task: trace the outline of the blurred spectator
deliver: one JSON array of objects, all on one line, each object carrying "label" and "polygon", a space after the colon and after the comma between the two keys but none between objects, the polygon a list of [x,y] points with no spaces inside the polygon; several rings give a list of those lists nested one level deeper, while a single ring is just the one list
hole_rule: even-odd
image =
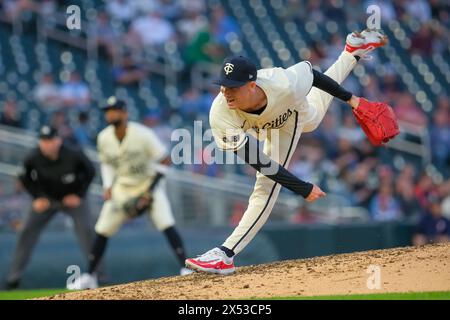
[{"label": "blurred spectator", "polygon": [[336,143],[338,148],[337,156],[334,161],[339,171],[346,169],[351,168],[358,164],[359,156],[358,158],[358,153],[350,140],[341,136],[338,139]]},{"label": "blurred spectator", "polygon": [[371,165],[376,166],[380,161],[380,156],[378,150],[370,143],[368,139],[362,139],[358,145],[356,146],[356,150],[360,162],[364,161],[368,161]]},{"label": "blurred spectator", "polygon": [[331,0],[325,0],[324,6],[322,7],[324,11],[327,18],[332,20],[337,21],[341,20],[345,15],[345,13],[343,9],[343,2],[339,1]]},{"label": "blurred spectator", "polygon": [[399,201],[400,207],[404,217],[414,219],[418,218],[422,212],[422,210],[414,192],[415,178],[414,180],[415,172],[415,168],[411,165],[405,165],[399,175],[395,181],[395,195]]},{"label": "blurred spectator", "polygon": [[202,30],[207,29],[208,21],[207,17],[200,12],[196,10],[187,10],[183,12],[183,15],[176,25],[178,30],[181,34],[184,42],[190,42],[196,34],[197,34]]},{"label": "blurred spectator", "polygon": [[382,93],[380,89],[379,79],[372,75],[368,75],[367,78],[368,80],[364,87],[364,97],[369,100],[376,101],[377,101],[382,97],[384,97],[384,91],[382,95]]},{"label": "blurred spectator", "polygon": [[427,119],[423,111],[417,105],[414,99],[411,94],[405,92],[399,95],[394,105],[394,110],[399,120],[402,121],[422,127],[426,127],[427,123]]},{"label": "blurred spectator", "polygon": [[89,119],[89,114],[86,112],[80,112],[78,118],[78,125],[74,128],[73,133],[74,136],[78,144],[82,147],[94,147],[95,143],[93,142],[95,141],[90,132],[88,123]]},{"label": "blurred spectator", "polygon": [[353,8],[350,10],[345,10],[345,14],[346,18],[344,18],[348,21],[359,21],[363,18],[360,12],[364,12],[367,8],[360,0],[347,0],[345,3],[346,8]]},{"label": "blurred spectator", "polygon": [[175,35],[173,26],[165,19],[161,17],[157,10],[150,10],[149,13],[134,20],[130,26],[130,30],[127,36],[129,42],[132,48],[138,49],[143,46],[149,46],[160,51],[165,43],[172,39]]},{"label": "blurred spectator", "polygon": [[430,28],[429,24],[422,24],[418,32],[412,36],[411,45],[410,49],[411,53],[415,53],[421,55],[429,56],[432,52],[433,42],[433,35]]},{"label": "blurred spectator", "polygon": [[206,89],[202,94],[202,105],[201,112],[205,114],[209,117],[209,112],[212,104],[214,100],[218,94],[220,89],[220,87],[215,85],[208,85]]},{"label": "blurred spectator", "polygon": [[319,183],[320,180],[323,180],[323,176],[327,171],[327,159],[325,159],[325,154],[324,150],[319,141],[315,140],[304,141],[304,142],[301,148],[297,148],[289,166],[291,172],[295,175],[301,179],[305,181],[314,181],[314,183]]},{"label": "blurred spectator", "polygon": [[356,122],[352,113],[348,112],[347,111],[344,115],[343,124],[339,127],[338,131],[338,135],[344,139],[348,140],[354,144],[358,144],[360,142],[364,139],[366,139],[366,137],[364,133],[360,127]]},{"label": "blurred spectator", "polygon": [[448,26],[450,23],[450,5],[448,2],[441,0],[429,0],[429,2],[431,10],[431,14],[433,18],[440,21],[444,24]]},{"label": "blurred spectator", "polygon": [[325,57],[320,65],[326,68],[327,68],[333,64],[342,52],[345,41],[339,33],[335,33],[331,35],[331,37],[326,45],[325,53]]},{"label": "blurred spectator", "polygon": [[432,34],[433,34],[432,49],[434,54],[445,54],[445,53],[448,49],[448,47],[450,42],[449,31],[448,33],[449,28],[441,24],[434,21],[433,23]]},{"label": "blurred spectator", "polygon": [[126,53],[123,57],[120,65],[115,66],[112,72],[114,81],[122,85],[130,85],[137,84],[148,76],[148,71],[141,65],[135,62],[132,55],[130,53]]},{"label": "blurred spectator", "polygon": [[75,108],[79,111],[87,111],[90,105],[90,92],[88,87],[81,79],[81,75],[77,72],[72,72],[68,81],[62,85],[61,90],[61,94],[63,101],[63,106],[70,108]]},{"label": "blurred spectator", "polygon": [[437,109],[440,110],[446,110],[449,114],[450,112],[450,97],[444,95],[440,95],[438,98],[437,103]]},{"label": "blurred spectator", "polygon": [[449,112],[444,109],[437,109],[433,115],[432,122],[430,129],[430,142],[432,158],[433,163],[438,169],[438,170],[447,175],[450,168],[450,121]]},{"label": "blurred spectator", "polygon": [[240,33],[240,29],[239,25],[235,19],[226,13],[224,8],[218,4],[217,6],[213,7],[211,14],[211,20],[210,22],[212,26],[213,34],[215,41],[220,44],[226,46],[228,42],[229,35],[233,33],[238,37]]},{"label": "blurred spectator", "polygon": [[380,186],[382,184],[389,184],[391,185],[394,181],[394,172],[391,166],[386,164],[382,164],[377,167],[377,172]]},{"label": "blurred spectator", "polygon": [[129,2],[133,4],[138,15],[145,15],[152,12],[158,11],[159,14],[161,14],[158,9],[158,0],[141,0],[139,1],[130,1],[132,2]]},{"label": "blurred spectator", "polygon": [[115,19],[122,20],[120,21],[126,22],[130,21],[135,17],[136,13],[136,7],[131,3],[135,2],[131,0],[109,0],[107,3],[106,8],[109,14]]},{"label": "blurred spectator", "polygon": [[157,0],[156,8],[162,14],[163,18],[167,19],[168,20],[172,23],[176,20],[180,18],[181,14],[181,8],[180,4],[178,0]]},{"label": "blurred spectator", "polygon": [[21,120],[19,112],[15,101],[13,100],[8,100],[4,102],[3,107],[2,113],[0,116],[0,124],[19,128],[21,127]]},{"label": "blurred spectator", "polygon": [[308,58],[311,64],[320,66],[320,68],[324,69],[329,66],[325,66],[323,62],[325,61],[327,55],[326,54],[327,47],[325,45],[323,41],[315,41],[311,44],[310,49],[310,57]]},{"label": "blurred spectator", "polygon": [[62,103],[62,99],[60,94],[59,87],[55,84],[53,76],[51,73],[46,73],[48,74],[43,75],[39,82],[34,89],[34,96],[36,101],[39,105],[42,111],[49,114],[57,110],[61,107]]},{"label": "blurred spectator", "polygon": [[41,0],[39,5],[37,9],[38,9],[41,14],[49,18],[57,11],[57,4],[55,0]]},{"label": "blurred spectator", "polygon": [[179,0],[180,8],[181,6],[182,11],[194,11],[199,13],[203,13],[206,11],[206,7],[205,0]]},{"label": "blurred spectator", "polygon": [[35,10],[36,6],[36,4],[31,0],[4,0],[2,5],[5,12],[6,12],[7,18],[10,21],[15,21],[22,13],[26,11]]},{"label": "blurred spectator", "polygon": [[398,201],[395,197],[390,183],[382,183],[379,187],[378,192],[373,198],[370,204],[370,213],[373,220],[378,221],[386,221],[399,220],[402,216],[402,215]]},{"label": "blurred spectator", "polygon": [[212,34],[211,25],[208,25],[208,28],[204,29],[197,33],[187,45],[185,49],[184,55],[184,59],[186,64],[189,68],[196,64],[204,62],[208,62],[221,63],[226,54],[225,53],[225,48],[220,44],[215,41]]},{"label": "blurred spectator", "polygon": [[149,109],[149,110],[144,117],[143,123],[147,126],[153,130],[160,140],[164,143],[168,150],[172,149],[171,148],[171,137],[173,129],[167,121],[161,121],[161,108],[156,108],[154,109]]},{"label": "blurred spectator", "polygon": [[429,197],[430,208],[423,216],[416,228],[415,233],[413,237],[413,244],[417,246],[420,245],[424,245],[430,243],[450,242],[450,220],[444,217],[442,214],[441,202],[439,198],[435,197]]},{"label": "blurred spectator", "polygon": [[370,204],[372,198],[375,193],[375,187],[371,176],[373,168],[369,161],[364,161],[357,166],[354,170],[348,172],[345,182],[349,185],[349,190],[351,195],[352,205],[360,206],[365,208],[369,208]]},{"label": "blurred spectator", "polygon": [[297,18],[301,19],[304,18],[303,5],[302,1],[300,0],[287,0],[284,4],[280,9],[279,13],[281,18],[285,21],[289,21],[296,20]]},{"label": "blurred spectator", "polygon": [[430,20],[431,18],[431,11],[430,6],[428,2],[424,0],[407,0],[409,1],[404,1],[405,8],[407,13],[412,17],[418,20],[420,21],[418,22],[424,23]]},{"label": "blurred spectator", "polygon": [[202,111],[202,105],[203,101],[199,90],[195,88],[189,88],[182,96],[180,106],[180,112],[186,122],[188,123],[196,120],[197,116]]},{"label": "blurred spectator", "polygon": [[301,179],[306,180],[311,179],[313,172],[311,172],[313,164],[309,161],[308,156],[311,149],[313,153],[312,158],[316,153],[314,151],[314,147],[311,147],[305,144],[300,152],[300,147],[296,149],[293,155],[289,165],[289,171]]},{"label": "blurred spectator", "polygon": [[324,12],[322,8],[323,1],[312,0],[308,0],[306,6],[306,10],[302,10],[304,17],[310,21],[313,21],[317,23],[321,23],[325,21],[326,18]]},{"label": "blurred spectator", "polygon": [[418,182],[415,187],[414,193],[416,198],[420,205],[422,209],[427,210],[429,207],[429,203],[428,199],[430,195],[434,194],[436,189],[433,181],[431,177],[425,172],[423,172],[419,178]]},{"label": "blurred spectator", "polygon": [[112,28],[108,14],[104,11],[100,11],[97,16],[96,35],[96,41],[99,48],[103,52],[112,60],[116,55],[116,53],[119,48],[117,45],[119,38],[119,34]]},{"label": "blurred spectator", "polygon": [[327,112],[323,120],[318,129],[312,132],[311,135],[315,138],[319,140],[324,147],[326,152],[326,156],[332,159],[337,156],[337,149],[336,142],[338,138],[338,129],[337,120],[334,114]]},{"label": "blurred spectator", "polygon": [[66,117],[66,113],[62,110],[58,110],[51,115],[50,119],[49,124],[57,130],[58,134],[63,140],[65,144],[73,146],[78,144],[77,141],[74,136],[73,130],[68,121]]},{"label": "blurred spectator", "polygon": [[396,71],[394,65],[389,64],[385,67],[388,71],[379,83],[380,87],[380,91],[384,94],[382,96],[386,97],[386,99],[391,101],[394,106],[395,102],[397,96],[402,89],[401,82]]},{"label": "blurred spectator", "polygon": [[0,183],[0,230],[3,229],[15,231],[19,231],[22,226],[23,216],[23,210],[24,204],[29,203],[29,198],[24,191],[22,186],[20,182],[16,179],[13,191],[11,192],[6,192]]},{"label": "blurred spectator", "polygon": [[400,173],[398,175],[398,179],[404,179],[407,181],[412,185],[416,184],[415,183],[416,178],[417,174],[417,171],[414,165],[410,163],[406,163],[401,169]]}]

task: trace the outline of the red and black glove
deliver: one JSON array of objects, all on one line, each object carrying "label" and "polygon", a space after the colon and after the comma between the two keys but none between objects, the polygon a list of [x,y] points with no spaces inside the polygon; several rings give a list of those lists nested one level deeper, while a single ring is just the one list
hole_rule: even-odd
[{"label": "red and black glove", "polygon": [[396,116],[392,108],[388,104],[380,102],[371,102],[361,97],[357,108],[353,109],[353,114],[370,141],[375,146],[379,146],[393,138],[399,134],[399,129]]}]

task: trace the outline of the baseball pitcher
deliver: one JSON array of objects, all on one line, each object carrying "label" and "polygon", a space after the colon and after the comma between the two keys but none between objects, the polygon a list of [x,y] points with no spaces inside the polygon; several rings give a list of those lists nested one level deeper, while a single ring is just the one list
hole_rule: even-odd
[{"label": "baseball pitcher", "polygon": [[[221,86],[220,92],[213,102],[210,114],[210,123],[217,146],[224,150],[231,150],[257,170],[257,180],[247,208],[240,222],[233,232],[220,247],[215,248],[196,258],[186,259],[186,266],[194,270],[222,274],[229,274],[235,271],[233,258],[246,247],[264,224],[270,214],[282,185],[311,202],[326,196],[319,186],[300,180],[285,169],[288,165],[302,132],[309,132],[315,130],[321,122],[333,98],[337,97],[351,106],[356,119],[372,143],[378,145],[387,142],[399,133],[395,117],[390,106],[382,103],[374,103],[353,95],[339,85],[344,81],[360,59],[375,48],[383,46],[387,43],[387,37],[379,30],[366,30],[360,33],[354,32],[347,36],[345,49],[334,64],[323,74],[313,69],[309,62],[304,61],[287,68],[273,68],[258,70],[253,62],[244,57],[229,57],[224,61],[220,78],[216,83]],[[265,140],[263,153],[255,147],[254,137],[261,138],[263,131]]]}]

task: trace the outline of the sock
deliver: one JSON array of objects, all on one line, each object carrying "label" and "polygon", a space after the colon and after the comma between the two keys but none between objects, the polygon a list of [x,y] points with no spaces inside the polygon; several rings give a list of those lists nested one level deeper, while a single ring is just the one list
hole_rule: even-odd
[{"label": "sock", "polygon": [[185,250],[183,246],[183,244],[178,232],[174,226],[171,226],[163,231],[171,246],[176,255],[180,265],[183,267],[185,266],[185,262],[186,258]]},{"label": "sock", "polygon": [[227,257],[231,258],[236,254],[233,251],[233,250],[226,248],[228,247],[220,246],[219,248],[226,253]]},{"label": "sock", "polygon": [[96,234],[96,238],[95,238],[91,253],[90,252],[89,258],[89,262],[88,273],[91,274],[95,273],[99,263],[101,260],[104,254],[106,247],[108,239],[109,238],[99,234]]}]

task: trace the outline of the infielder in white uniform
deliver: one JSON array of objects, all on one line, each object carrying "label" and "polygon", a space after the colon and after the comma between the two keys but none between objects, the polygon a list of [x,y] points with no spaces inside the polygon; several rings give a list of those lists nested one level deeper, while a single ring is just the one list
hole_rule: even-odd
[{"label": "infielder in white uniform", "polygon": [[[215,84],[221,85],[221,91],[215,99],[210,112],[210,123],[217,146],[224,150],[231,150],[257,170],[257,180],[247,208],[240,222],[233,232],[220,247],[215,248],[196,258],[186,259],[186,266],[195,270],[223,274],[229,274],[235,271],[233,257],[245,248],[265,223],[272,210],[282,185],[312,202],[326,195],[318,186],[300,180],[286,170],[299,140],[301,133],[315,130],[321,122],[334,96],[346,102],[353,108],[357,108],[360,99],[344,89],[340,85],[353,69],[359,59],[375,48],[386,44],[387,38],[378,30],[366,30],[361,33],[355,32],[347,36],[345,49],[334,64],[323,74],[313,69],[308,61],[303,61],[286,69],[276,68],[257,70],[255,65],[248,59],[243,57],[230,57],[224,61],[220,78]],[[263,153],[258,151],[256,140],[252,136],[265,140]]]},{"label": "infielder in white uniform", "polygon": [[[156,171],[156,164],[170,165],[170,158],[166,149],[162,143],[150,128],[138,123],[129,121],[125,102],[110,96],[104,109],[106,120],[110,125],[100,132],[97,139],[97,145],[101,167],[101,172],[104,191],[104,204],[95,227],[96,236],[89,259],[88,273],[83,274],[67,288],[74,289],[97,288],[96,270],[106,248],[107,240],[117,232],[124,222],[130,218],[124,209],[124,205],[128,200],[138,197],[148,190],[154,180],[159,180],[161,173]],[[184,268],[185,252],[180,236],[174,226],[175,222],[163,183],[158,182],[152,193],[153,199],[148,212],[156,228],[165,234],[181,266],[180,274],[192,273],[189,269]]]}]

